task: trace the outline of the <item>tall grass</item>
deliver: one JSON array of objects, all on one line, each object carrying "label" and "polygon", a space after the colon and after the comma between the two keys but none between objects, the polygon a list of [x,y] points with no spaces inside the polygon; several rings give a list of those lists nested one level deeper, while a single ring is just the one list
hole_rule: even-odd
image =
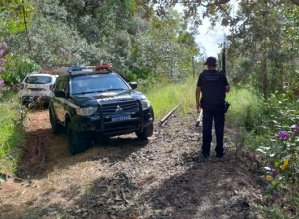
[{"label": "tall grass", "polygon": [[18,154],[17,149],[23,145],[25,138],[25,134],[22,128],[22,116],[20,112],[20,105],[16,93],[6,91],[3,96],[0,100],[0,116],[1,114],[0,121],[0,173],[13,174],[15,171],[18,159]]},{"label": "tall grass", "polygon": [[[268,139],[262,135],[258,137],[254,131],[256,126],[260,121],[258,120],[262,111],[261,105],[263,101],[261,97],[248,89],[244,89],[237,88],[232,85],[226,99],[231,105],[226,115],[226,122],[237,134],[238,139],[232,139],[233,142],[237,142],[247,146],[254,150],[261,144]],[[146,89],[145,93],[151,102],[155,113],[156,120],[160,120],[162,118],[175,107],[181,103],[184,113],[191,113],[196,114],[195,101],[195,92],[197,79],[190,75],[185,81],[178,83],[171,83],[163,82],[157,83],[149,89]]]},{"label": "tall grass", "polygon": [[[169,82],[158,83],[153,86],[148,90],[145,93],[148,98],[153,106],[156,118],[160,119],[164,116],[171,110],[179,104],[182,103],[182,107],[185,113],[192,112],[196,112],[195,92],[197,80],[197,77],[190,76],[184,81],[180,83],[167,83]],[[227,95],[227,99],[231,104],[228,112],[226,116],[227,121],[233,126],[238,127],[247,127],[249,128],[254,125],[255,119],[260,112],[259,106],[262,100],[256,94],[252,92],[247,89],[238,89],[231,86],[231,91]]]},{"label": "tall grass", "polygon": [[250,90],[243,88],[243,89],[231,87],[231,91],[227,95],[227,99],[231,104],[228,112],[226,115],[226,119],[230,126],[234,128],[237,133],[238,131],[238,139],[234,140],[239,142],[237,143],[243,145],[248,149],[256,150],[258,147],[269,140],[263,135],[259,135],[256,133],[256,129],[260,124],[260,120],[263,109],[262,107],[263,99],[255,93]]},{"label": "tall grass", "polygon": [[226,98],[231,104],[231,105],[227,114],[226,117],[230,124],[237,127],[244,127],[248,129],[250,129],[255,122],[255,118],[257,118],[261,111],[260,108],[260,104],[262,103],[262,99],[254,93],[247,89],[237,89],[232,86],[231,85],[231,89],[229,93],[227,93],[227,98]]},{"label": "tall grass", "polygon": [[153,107],[155,115],[155,119],[161,119],[169,112],[177,106],[180,105],[181,109],[183,109],[184,113],[192,112],[196,112],[195,103],[195,93],[197,78],[196,79],[191,76],[184,81],[179,83],[169,83],[166,81],[161,82],[154,85],[150,89],[145,92],[146,95],[150,101]]}]

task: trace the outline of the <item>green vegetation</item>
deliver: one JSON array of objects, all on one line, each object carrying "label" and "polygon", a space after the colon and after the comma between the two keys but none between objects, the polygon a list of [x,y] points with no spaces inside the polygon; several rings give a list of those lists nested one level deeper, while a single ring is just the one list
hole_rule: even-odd
[{"label": "green vegetation", "polygon": [[226,117],[230,122],[231,125],[235,127],[245,128],[248,130],[252,129],[252,125],[254,127],[255,119],[259,114],[260,110],[260,104],[262,103],[262,99],[254,93],[249,90],[244,88],[242,89],[237,89],[232,86],[231,90],[227,95],[227,101],[231,103],[231,105],[227,114]]},{"label": "green vegetation", "polygon": [[149,99],[154,109],[155,115],[155,120],[159,120],[182,102],[181,106],[185,113],[192,112],[196,112],[195,105],[195,93],[196,83],[194,79],[191,75],[184,81],[180,83],[170,83],[166,81],[163,82],[162,80],[151,87],[151,89],[146,92],[146,95]]},{"label": "green vegetation", "polygon": [[22,128],[22,117],[23,115],[21,111],[21,107],[18,100],[16,92],[4,91],[0,91],[2,95],[0,99],[0,128],[1,132],[0,139],[0,173],[11,174],[15,172],[17,166],[18,156],[18,149],[23,146],[25,138],[25,134]]},{"label": "green vegetation", "polygon": [[299,204],[299,193],[298,189],[299,181],[298,177],[299,171],[299,162],[298,158],[299,150],[299,104],[298,97],[295,98],[287,93],[280,93],[276,92],[270,96],[270,98],[266,100],[261,108],[263,112],[258,119],[260,124],[255,127],[256,136],[262,137],[262,141],[257,150],[257,151],[262,153],[267,162],[265,164],[264,168],[265,178],[268,182],[268,190],[270,195],[269,199],[272,204],[271,208],[267,210],[267,214],[273,217],[281,216],[278,218],[294,218],[299,216],[299,212],[297,208]]},{"label": "green vegetation", "polygon": [[227,98],[233,103],[227,116],[228,121],[236,127],[241,127],[243,143],[247,149],[249,149],[255,153],[260,153],[263,158],[263,164],[264,178],[268,183],[268,189],[269,195],[267,198],[271,204],[260,211],[271,218],[297,218],[299,214],[296,207],[299,203],[299,194],[298,190],[299,182],[298,176],[299,164],[298,156],[299,152],[299,104],[298,97],[294,96],[294,92],[286,90],[282,93],[278,92],[272,93],[268,99],[264,100],[248,91],[249,90],[241,90],[233,91]]}]

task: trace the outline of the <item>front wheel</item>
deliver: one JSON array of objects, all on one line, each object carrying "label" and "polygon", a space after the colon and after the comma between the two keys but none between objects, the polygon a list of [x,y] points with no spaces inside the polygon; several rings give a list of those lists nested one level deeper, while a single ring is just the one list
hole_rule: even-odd
[{"label": "front wheel", "polygon": [[62,131],[62,127],[61,124],[58,123],[54,114],[53,110],[50,107],[49,109],[49,114],[51,126],[51,130],[53,134],[57,134],[61,132]]},{"label": "front wheel", "polygon": [[72,122],[69,122],[68,126],[67,124],[67,135],[69,150],[73,155],[80,153],[88,149],[89,144],[89,140],[88,139],[81,136],[80,135],[80,134],[75,131],[74,127]]},{"label": "front wheel", "polygon": [[152,136],[153,132],[153,124],[150,124],[150,125],[144,128],[142,132],[136,132],[137,137],[140,139],[145,140],[149,137]]}]

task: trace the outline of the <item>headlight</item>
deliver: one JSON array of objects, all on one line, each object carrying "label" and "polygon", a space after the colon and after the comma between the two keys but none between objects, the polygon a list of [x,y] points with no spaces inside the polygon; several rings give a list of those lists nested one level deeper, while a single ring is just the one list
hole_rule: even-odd
[{"label": "headlight", "polygon": [[150,107],[150,100],[149,102],[146,98],[145,100],[141,100],[143,110],[144,109],[146,109]]},{"label": "headlight", "polygon": [[76,113],[79,115],[84,116],[88,116],[92,115],[96,113],[98,107],[88,107],[84,108],[80,108],[76,109]]}]

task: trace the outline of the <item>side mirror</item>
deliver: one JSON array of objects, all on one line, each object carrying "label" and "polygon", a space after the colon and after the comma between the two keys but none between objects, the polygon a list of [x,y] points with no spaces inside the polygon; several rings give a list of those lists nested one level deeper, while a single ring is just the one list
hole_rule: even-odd
[{"label": "side mirror", "polygon": [[137,82],[129,82],[130,87],[134,90],[135,89],[137,88]]},{"label": "side mirror", "polygon": [[55,97],[60,97],[65,98],[66,96],[66,94],[64,90],[54,90],[54,93]]}]

